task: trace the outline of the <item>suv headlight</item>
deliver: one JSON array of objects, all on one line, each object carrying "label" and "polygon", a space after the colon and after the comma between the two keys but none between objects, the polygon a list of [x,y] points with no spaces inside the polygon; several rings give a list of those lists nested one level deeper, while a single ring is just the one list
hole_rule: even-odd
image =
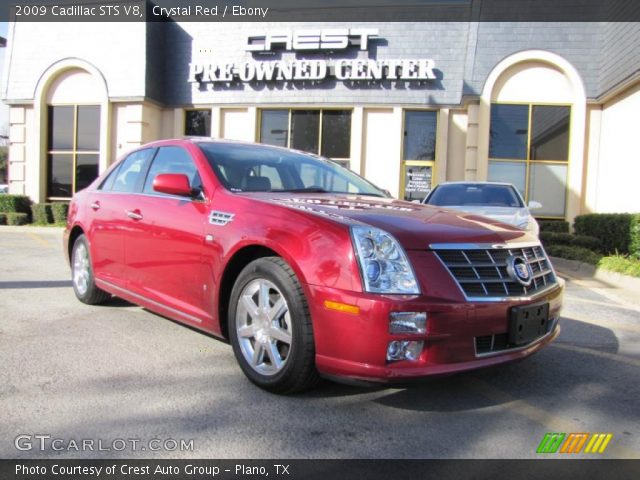
[{"label": "suv headlight", "polygon": [[392,235],[382,230],[373,227],[355,226],[350,228],[364,284],[364,291],[372,293],[395,294],[420,294],[419,288],[411,265],[403,249]]}]

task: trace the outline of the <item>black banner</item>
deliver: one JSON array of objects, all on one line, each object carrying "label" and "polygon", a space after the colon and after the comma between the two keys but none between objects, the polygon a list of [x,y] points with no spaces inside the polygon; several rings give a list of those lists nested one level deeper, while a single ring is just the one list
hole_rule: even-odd
[{"label": "black banner", "polygon": [[412,480],[433,479],[442,480],[501,479],[518,480],[543,478],[550,479],[561,479],[636,480],[640,475],[640,460],[561,460],[551,459],[529,460],[121,460],[48,460],[0,460],[0,479],[5,480],[69,480],[92,479],[123,480],[139,479],[168,480],[206,480],[217,479],[224,480],[253,478],[257,479],[318,480],[356,479],[377,480]]},{"label": "black banner", "polygon": [[294,22],[298,21],[321,22],[373,22],[377,21],[394,22],[553,22],[610,21],[633,22],[640,21],[640,2],[634,0],[411,0],[399,2],[392,0],[125,0],[121,1],[113,0],[0,0],[0,21],[50,22],[89,21],[160,21],[237,22]]}]

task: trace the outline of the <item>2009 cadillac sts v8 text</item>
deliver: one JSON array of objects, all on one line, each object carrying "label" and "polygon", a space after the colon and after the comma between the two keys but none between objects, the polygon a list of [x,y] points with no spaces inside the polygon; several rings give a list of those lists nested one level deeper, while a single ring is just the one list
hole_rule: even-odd
[{"label": "2009 cadillac sts v8 text", "polygon": [[538,240],[520,229],[478,216],[393,199],[362,178],[328,160],[283,148],[225,141],[169,140],[148,144],[127,155],[72,199],[64,239],[77,297],[84,303],[99,304],[114,295],[229,341],[242,370],[252,382],[273,392],[290,393],[312,386],[321,375],[370,382],[387,382],[463,371],[521,359],[541,349],[559,334],[558,322],[563,288]]}]

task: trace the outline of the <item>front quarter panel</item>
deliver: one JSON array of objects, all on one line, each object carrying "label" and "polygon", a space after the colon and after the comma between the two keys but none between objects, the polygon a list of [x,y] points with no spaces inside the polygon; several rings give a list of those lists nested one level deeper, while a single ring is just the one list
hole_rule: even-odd
[{"label": "front quarter panel", "polygon": [[[205,234],[213,237],[204,250],[204,260],[210,267],[215,291],[219,292],[226,266],[238,255],[242,255],[249,247],[264,247],[273,251],[290,265],[299,279],[308,298],[310,294],[309,285],[328,287],[333,289],[362,292],[359,269],[355,258],[348,227],[317,216],[281,206],[229,193],[220,189],[216,193],[211,207],[213,211],[233,215],[233,220],[225,225],[217,225],[207,221]],[[221,300],[218,296],[210,307],[216,312]],[[219,331],[219,325],[213,325],[214,331]]]}]

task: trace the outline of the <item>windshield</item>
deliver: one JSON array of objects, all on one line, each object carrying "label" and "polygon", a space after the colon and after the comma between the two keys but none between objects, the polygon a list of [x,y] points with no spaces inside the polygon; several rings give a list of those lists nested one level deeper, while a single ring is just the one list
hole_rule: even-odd
[{"label": "windshield", "polygon": [[477,206],[500,207],[523,208],[522,202],[514,187],[510,185],[482,184],[446,184],[444,185],[439,185],[432,193],[426,202],[427,204],[439,206]]},{"label": "windshield", "polygon": [[198,144],[221,183],[229,190],[235,192],[289,192],[336,193],[385,197],[384,193],[363,178],[327,159],[323,159],[299,152],[266,146],[228,143],[203,143]]}]

